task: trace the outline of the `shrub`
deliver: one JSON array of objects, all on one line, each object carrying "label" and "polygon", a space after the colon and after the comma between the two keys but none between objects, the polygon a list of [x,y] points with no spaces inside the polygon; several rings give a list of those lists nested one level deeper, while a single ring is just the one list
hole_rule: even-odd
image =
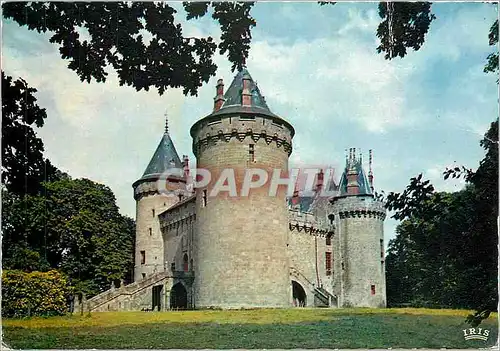
[{"label": "shrub", "polygon": [[27,273],[16,270],[4,270],[2,274],[2,317],[19,317],[42,316],[61,315],[66,313],[67,309],[67,300],[70,290],[66,277],[61,273],[55,270],[47,272],[35,272]]}]

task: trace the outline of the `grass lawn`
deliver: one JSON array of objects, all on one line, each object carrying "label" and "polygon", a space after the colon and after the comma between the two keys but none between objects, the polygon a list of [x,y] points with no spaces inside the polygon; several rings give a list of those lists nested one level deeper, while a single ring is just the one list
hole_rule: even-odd
[{"label": "grass lawn", "polygon": [[478,348],[494,346],[498,335],[497,313],[493,315],[479,327],[491,331],[488,341],[474,340],[465,341],[462,329],[471,328],[464,321],[469,311],[456,310],[408,309],[277,309],[273,310],[210,311],[156,312],[97,312],[81,317],[78,313],[72,316],[45,318],[34,318],[21,320],[3,319],[4,340],[10,347],[26,349],[84,348],[89,349],[139,348],[143,349],[152,348],[162,349],[171,348],[378,348]]}]

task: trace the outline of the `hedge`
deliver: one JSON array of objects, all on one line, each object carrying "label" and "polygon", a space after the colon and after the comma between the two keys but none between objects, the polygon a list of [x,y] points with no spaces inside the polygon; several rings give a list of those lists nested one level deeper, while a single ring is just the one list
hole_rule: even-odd
[{"label": "hedge", "polygon": [[4,270],[2,273],[2,309],[1,313],[3,317],[18,317],[41,316],[62,315],[67,312],[67,300],[70,290],[66,277],[61,273],[55,270],[47,272],[34,272],[28,273],[16,270]]}]

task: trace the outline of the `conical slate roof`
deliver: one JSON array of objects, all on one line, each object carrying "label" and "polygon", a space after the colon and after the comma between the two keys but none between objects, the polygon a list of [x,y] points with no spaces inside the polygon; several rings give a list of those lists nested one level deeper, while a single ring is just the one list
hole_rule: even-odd
[{"label": "conical slate roof", "polygon": [[[270,110],[256,83],[251,76],[247,69],[245,67],[237,73],[228,89],[227,90],[224,95],[224,102],[219,110],[214,112],[209,116],[215,116],[230,113],[251,113],[265,115],[276,118],[281,119]],[[250,106],[243,106],[243,78],[246,77],[249,81],[249,88],[252,95]]]},{"label": "conical slate roof", "polygon": [[225,101],[221,108],[238,105],[242,106],[243,79],[246,76],[249,80],[249,85],[250,91],[252,95],[251,102],[251,106],[255,108],[259,108],[264,110],[269,113],[271,112],[255,81],[254,81],[245,67],[235,76],[230,86],[224,95]]},{"label": "conical slate roof", "polygon": [[[191,136],[194,136],[194,132],[202,121],[205,121],[218,118],[223,115],[238,114],[242,114],[259,115],[269,117],[276,122],[280,124],[284,124],[291,132],[292,138],[295,133],[293,126],[285,120],[272,112],[267,104],[256,83],[251,76],[246,68],[244,68],[237,73],[229,87],[224,94],[224,101],[220,107],[208,115],[196,122],[191,128],[190,132]],[[246,78],[251,95],[250,104],[248,105],[243,105],[243,78]]]},{"label": "conical slate roof", "polygon": [[169,132],[165,132],[161,140],[142,177],[143,178],[154,175],[164,173],[166,170],[174,168],[182,168],[182,164],[174,145],[168,133]]},{"label": "conical slate roof", "polygon": [[[371,195],[372,193],[368,178],[364,170],[363,170],[361,158],[350,161],[353,162],[353,167],[356,171],[358,176],[357,180],[359,186],[359,190],[358,194],[363,195]],[[347,195],[347,174],[349,170],[350,166],[347,162],[346,166],[341,178],[339,185],[339,190],[340,196]]]}]

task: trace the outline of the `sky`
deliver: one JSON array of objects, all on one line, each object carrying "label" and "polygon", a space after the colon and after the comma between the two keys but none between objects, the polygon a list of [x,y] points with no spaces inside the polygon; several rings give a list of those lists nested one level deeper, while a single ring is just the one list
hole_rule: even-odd
[{"label": "sky", "polygon": [[[315,2],[294,3],[264,2],[255,5],[251,12],[256,21],[247,67],[273,112],[290,122],[296,130],[289,166],[327,165],[337,169],[343,167],[347,148],[355,147],[367,157],[369,148],[373,150],[374,185],[377,191],[402,191],[412,177],[421,173],[440,191],[458,191],[464,186],[463,181],[443,180],[442,173],[447,166],[462,165],[476,169],[484,154],[478,143],[498,113],[498,89],[495,75],[483,73],[487,55],[494,49],[488,45],[488,31],[496,16],[496,6],[482,3],[439,3],[431,6],[437,18],[432,24],[423,46],[418,52],[410,51],[406,58],[388,61],[375,51],[378,43],[375,33],[379,21],[376,3],[338,3],[333,6],[320,6]],[[179,155],[188,154],[193,167],[195,162],[189,130],[193,123],[212,112],[216,80],[223,77],[227,87],[235,75],[226,57],[218,55],[215,60],[218,67],[217,75],[200,89],[197,97],[184,97],[180,89],[170,89],[162,97],[154,90],[137,92],[131,87],[120,87],[115,74],[111,74],[106,83],[83,83],[59,56],[58,47],[48,42],[49,35],[32,32],[10,21],[2,21],[2,70],[15,78],[21,77],[37,90],[38,105],[46,109],[48,117],[44,126],[36,130],[44,142],[46,155],[55,166],[76,178],[88,178],[111,187],[122,213],[135,219],[135,203],[131,184],[141,177],[161,138],[164,128],[164,114],[168,112],[170,133]],[[218,25],[210,17],[186,22],[180,3],[172,3],[179,10],[177,21],[183,25],[186,36],[220,36]],[[395,234],[396,220],[387,219],[385,225],[386,244]]]}]

